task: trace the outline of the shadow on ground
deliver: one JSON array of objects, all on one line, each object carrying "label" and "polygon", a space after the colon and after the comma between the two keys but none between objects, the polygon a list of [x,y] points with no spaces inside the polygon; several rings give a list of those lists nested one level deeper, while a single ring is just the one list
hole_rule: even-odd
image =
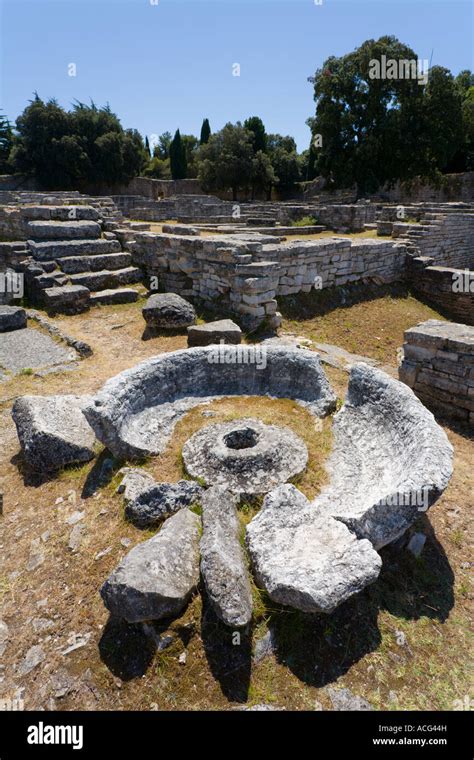
[{"label": "shadow on ground", "polygon": [[442,546],[437,540],[429,521],[424,515],[417,524],[427,536],[427,542],[421,557],[417,560],[407,551],[389,547],[382,550],[383,566],[378,581],[342,605],[331,615],[309,615],[283,608],[273,611],[270,617],[269,626],[273,633],[275,655],[277,660],[288,667],[299,679],[312,686],[322,687],[336,680],[367,654],[377,649],[381,641],[378,619],[379,611],[386,610],[395,617],[414,620],[425,616],[442,622],[446,620],[454,603],[453,585],[454,575]]},{"label": "shadow on ground", "polygon": [[[331,615],[311,615],[277,605],[267,598],[265,618],[272,633],[273,654],[278,662],[286,667],[299,679],[309,686],[322,687],[335,681],[366,655],[378,648],[382,639],[378,624],[379,611],[386,610],[396,618],[416,620],[424,616],[442,622],[447,619],[454,602],[453,586],[454,576],[443,548],[437,539],[427,518],[424,514],[412,530],[422,530],[428,536],[422,555],[418,560],[405,550],[389,547],[382,550],[383,566],[378,581],[342,605]],[[216,616],[202,588],[203,599],[200,632],[184,627],[182,640],[185,647],[193,634],[200,633],[210,671],[229,701],[243,703],[247,701],[253,668],[259,667],[252,658],[252,632],[240,631],[240,644],[235,643],[235,631],[223,625]],[[124,680],[142,676],[153,661],[156,646],[140,625],[132,625],[110,618],[99,645],[102,658],[109,669]],[[153,624],[157,635],[167,630],[170,620]],[[180,637],[180,628],[175,624],[172,631]]]}]

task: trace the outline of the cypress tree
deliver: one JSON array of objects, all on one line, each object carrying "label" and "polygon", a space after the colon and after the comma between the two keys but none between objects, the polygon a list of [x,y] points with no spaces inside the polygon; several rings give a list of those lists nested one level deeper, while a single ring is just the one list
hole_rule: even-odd
[{"label": "cypress tree", "polygon": [[187,172],[187,165],[185,147],[182,141],[179,129],[178,129],[175,134],[170,146],[170,167],[173,180],[174,179],[182,179],[186,178]]},{"label": "cypress tree", "polygon": [[211,133],[211,131],[209,121],[207,118],[205,118],[202,125],[200,137],[200,144],[202,145],[208,143]]}]

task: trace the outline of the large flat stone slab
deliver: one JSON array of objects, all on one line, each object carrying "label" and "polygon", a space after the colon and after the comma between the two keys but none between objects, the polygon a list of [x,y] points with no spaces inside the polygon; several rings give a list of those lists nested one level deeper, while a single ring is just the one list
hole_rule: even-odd
[{"label": "large flat stone slab", "polygon": [[324,612],[329,614],[344,601],[377,579],[382,565],[381,558],[367,539],[360,540],[343,524],[328,515],[321,515],[300,491],[291,485],[284,485],[267,494],[260,511],[247,527],[247,543],[257,582],[275,602],[294,607],[308,613]]},{"label": "large flat stone slab", "polygon": [[71,363],[78,359],[78,354],[72,349],[55,341],[48,335],[36,329],[27,328],[0,334],[0,367],[15,375],[25,369],[43,369]]},{"label": "large flat stone slab", "polygon": [[182,611],[199,581],[199,538],[201,522],[199,516],[187,509],[183,509],[168,519],[157,535],[133,548],[126,556],[105,582],[100,592],[106,607],[111,613],[132,623],[160,619],[177,615]]}]

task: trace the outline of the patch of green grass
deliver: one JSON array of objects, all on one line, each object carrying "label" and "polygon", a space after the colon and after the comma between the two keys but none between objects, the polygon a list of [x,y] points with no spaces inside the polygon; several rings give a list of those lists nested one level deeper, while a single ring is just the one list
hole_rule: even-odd
[{"label": "patch of green grass", "polygon": [[32,368],[23,368],[19,373],[20,376],[29,376],[33,375],[34,372]]},{"label": "patch of green grass", "polygon": [[308,215],[292,222],[291,225],[293,227],[301,227],[312,226],[318,224],[317,218],[313,216]]}]

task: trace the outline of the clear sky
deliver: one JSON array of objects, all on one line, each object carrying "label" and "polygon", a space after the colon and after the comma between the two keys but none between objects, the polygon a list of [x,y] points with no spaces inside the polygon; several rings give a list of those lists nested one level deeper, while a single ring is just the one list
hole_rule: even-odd
[{"label": "clear sky", "polygon": [[[466,68],[473,69],[473,2],[453,0],[322,0],[321,6],[310,0],[0,0],[0,106],[13,122],[36,90],[43,99],[54,97],[66,108],[76,99],[101,105],[108,102],[126,127],[136,127],[144,136],[166,131],[199,134],[203,117],[208,117],[214,132],[225,124],[257,115],[262,118],[268,131],[294,135],[300,151],[307,147],[310,135],[305,119],[314,114],[313,90],[307,80],[329,55],[343,55],[367,40],[391,33],[412,47],[419,57],[447,67],[455,74]],[[240,77],[232,76],[234,63],[240,64]],[[68,64],[76,65],[76,76],[69,76]]]}]

